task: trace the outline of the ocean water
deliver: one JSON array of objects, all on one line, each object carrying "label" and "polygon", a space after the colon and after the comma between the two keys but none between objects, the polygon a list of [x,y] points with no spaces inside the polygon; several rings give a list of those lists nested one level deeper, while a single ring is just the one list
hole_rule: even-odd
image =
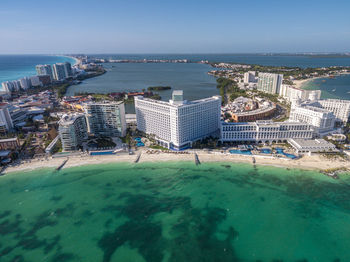
[{"label": "ocean water", "polygon": [[350,75],[344,75],[334,78],[321,78],[306,82],[303,86],[303,88],[313,90],[318,89],[322,90],[321,98],[325,99],[330,98],[337,98],[350,100]]},{"label": "ocean water", "polygon": [[16,80],[23,77],[28,76],[36,75],[35,66],[39,64],[51,64],[63,62],[69,62],[73,65],[75,62],[75,60],[71,58],[62,56],[37,55],[0,55],[0,84],[5,81]]},{"label": "ocean water", "polygon": [[162,262],[245,261],[350,261],[350,177],[344,175],[337,181],[315,172],[259,166],[255,168],[247,164],[219,163],[205,163],[196,167],[192,162],[134,163],[126,163],[77,167],[56,171],[45,169],[6,175],[0,178],[0,261],[104,261]]}]

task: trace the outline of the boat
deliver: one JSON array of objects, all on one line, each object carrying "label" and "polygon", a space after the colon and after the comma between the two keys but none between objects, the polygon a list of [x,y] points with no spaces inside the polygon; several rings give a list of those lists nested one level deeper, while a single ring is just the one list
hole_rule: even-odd
[{"label": "boat", "polygon": [[333,89],[332,92],[335,92],[336,90],[337,89]]}]

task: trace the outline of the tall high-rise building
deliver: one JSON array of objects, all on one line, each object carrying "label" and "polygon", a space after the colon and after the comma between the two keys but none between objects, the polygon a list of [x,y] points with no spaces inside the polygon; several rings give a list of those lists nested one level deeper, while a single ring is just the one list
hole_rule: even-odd
[{"label": "tall high-rise building", "polygon": [[63,80],[67,77],[66,72],[66,67],[64,63],[58,63],[53,65],[53,75],[55,80],[59,81]]},{"label": "tall high-rise building", "polygon": [[13,81],[4,81],[6,82],[2,82],[2,87],[3,91],[7,92],[5,93],[10,93],[14,90],[14,86],[12,82]]},{"label": "tall high-rise building", "polygon": [[244,74],[244,82],[245,84],[254,83],[255,81],[255,76],[256,72],[254,71],[249,71],[245,73]]},{"label": "tall high-rise building", "polygon": [[75,114],[71,115],[64,115],[59,122],[59,134],[61,141],[63,150],[68,151],[77,150],[87,138],[87,129],[86,120],[84,114]]},{"label": "tall high-rise building", "polygon": [[280,92],[281,87],[283,79],[283,75],[282,74],[264,73],[259,73],[258,75],[258,79],[257,90],[267,93],[274,94],[279,94]]},{"label": "tall high-rise building", "polygon": [[124,102],[102,102],[100,103],[88,103],[84,105],[84,110],[86,114],[87,123],[88,127],[88,132],[95,135],[110,136],[126,136],[126,124]]},{"label": "tall high-rise building", "polygon": [[158,143],[165,147],[179,150],[191,146],[192,142],[218,133],[220,122],[221,99],[220,95],[194,101],[189,101],[183,100],[183,95],[182,91],[174,91],[172,98],[169,102],[160,101],[146,98],[139,96],[135,97],[135,106],[138,130],[154,136]]},{"label": "tall high-rise building", "polygon": [[8,104],[6,103],[0,103],[0,124],[1,124],[6,127],[6,130],[9,130],[13,128],[13,124],[11,116],[8,109]]},{"label": "tall high-rise building", "polygon": [[31,78],[30,76],[31,86],[35,87],[40,86],[42,86],[42,82],[40,81],[39,76],[31,76]]},{"label": "tall high-rise building", "polygon": [[53,81],[54,77],[51,65],[45,64],[47,65],[37,65],[36,68],[37,75],[49,75]]},{"label": "tall high-rise building", "polygon": [[21,87],[21,88],[25,90],[31,87],[31,82],[30,78],[26,77],[19,79]]},{"label": "tall high-rise building", "polygon": [[66,62],[64,63],[65,67],[65,73],[66,77],[70,77],[73,76],[71,64],[68,62]]}]

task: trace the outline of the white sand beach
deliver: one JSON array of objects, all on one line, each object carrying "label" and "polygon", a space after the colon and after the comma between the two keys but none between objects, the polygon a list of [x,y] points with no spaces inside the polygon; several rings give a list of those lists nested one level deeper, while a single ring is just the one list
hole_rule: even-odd
[{"label": "white sand beach", "polygon": [[[212,162],[232,162],[236,163],[240,162],[245,163],[253,163],[253,157],[255,158],[255,165],[264,165],[288,168],[295,168],[309,170],[322,170],[338,168],[345,168],[350,169],[350,162],[343,160],[339,158],[335,159],[328,159],[320,155],[305,156],[297,160],[293,160],[269,156],[249,156],[215,152],[216,153],[209,153],[202,151],[197,151],[198,157],[201,163]],[[161,152],[152,154],[149,154],[144,151],[140,151],[133,155],[129,155],[124,153],[113,155],[91,156],[87,155],[77,156],[71,156],[66,164],[63,168],[67,168],[76,166],[98,164],[102,164],[124,162],[134,163],[139,153],[141,153],[139,163],[146,162],[175,161],[194,161],[195,157],[193,153],[185,154],[178,154]],[[13,166],[9,166],[4,173],[8,173],[24,171],[28,171],[40,168],[57,168],[67,158],[48,158],[47,160],[43,159],[36,159]]]}]

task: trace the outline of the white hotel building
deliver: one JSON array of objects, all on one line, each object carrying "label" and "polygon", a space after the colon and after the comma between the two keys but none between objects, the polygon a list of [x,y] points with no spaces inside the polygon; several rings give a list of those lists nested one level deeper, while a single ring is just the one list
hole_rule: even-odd
[{"label": "white hotel building", "polygon": [[64,151],[77,150],[83,141],[87,139],[87,127],[85,118],[84,114],[74,114],[72,115],[64,115],[59,122],[59,135],[62,143],[62,147]]},{"label": "white hotel building", "polygon": [[333,113],[336,117],[338,121],[342,121],[345,125],[349,119],[350,113],[350,100],[331,99],[327,99],[325,100],[319,100],[313,104],[316,106],[318,106],[323,108]]},{"label": "white hotel building", "polygon": [[282,74],[266,73],[259,73],[258,75],[258,79],[257,90],[268,93],[273,94],[279,94],[280,92],[281,87],[283,79],[283,75]]},{"label": "white hotel building", "polygon": [[302,101],[310,100],[314,101],[315,100],[319,100],[321,96],[321,90],[307,90],[294,87],[294,86],[282,84],[281,87],[279,95],[283,97],[289,101],[290,102],[296,99],[300,99]]},{"label": "white hotel building", "polygon": [[135,106],[138,130],[155,136],[155,138],[162,146],[178,150],[191,146],[194,141],[207,137],[218,132],[220,127],[220,119],[221,97],[217,96],[193,101],[189,101],[183,100],[183,92],[179,90],[173,92],[172,98],[169,102],[159,101],[142,97],[142,96],[135,97]]},{"label": "white hotel building", "polygon": [[313,106],[306,104],[297,104],[293,103],[291,109],[289,121],[296,122],[301,122],[309,124],[315,127],[316,131],[321,134],[334,130],[336,118],[333,113],[325,109]]},{"label": "white hotel building", "polygon": [[221,122],[221,142],[242,142],[263,143],[280,142],[284,142],[291,138],[298,138],[309,139],[313,138],[314,132],[311,125],[303,123],[293,122],[284,122],[262,121],[252,122],[231,123]]}]

